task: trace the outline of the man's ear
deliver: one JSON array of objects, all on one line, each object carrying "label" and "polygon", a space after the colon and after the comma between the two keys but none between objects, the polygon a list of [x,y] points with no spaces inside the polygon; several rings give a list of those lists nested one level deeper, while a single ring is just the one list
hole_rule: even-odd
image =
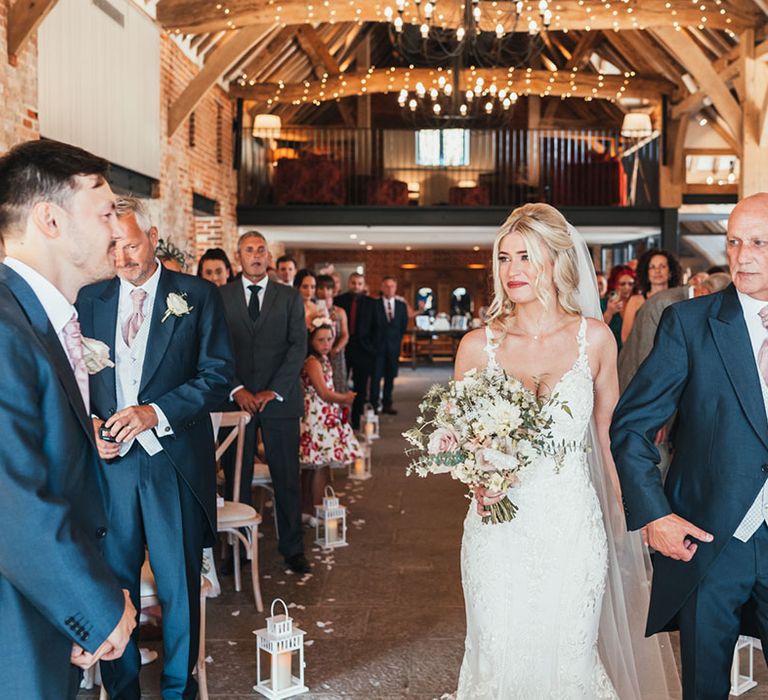
[{"label": "man's ear", "polygon": [[61,234],[61,224],[64,211],[57,205],[50,202],[38,202],[32,206],[29,217],[33,226],[49,239],[57,239]]},{"label": "man's ear", "polygon": [[149,238],[153,248],[157,247],[159,239],[159,234],[158,230],[156,226],[151,226],[148,233]]},{"label": "man's ear", "polygon": [[235,251],[234,256],[236,263],[242,267],[242,263],[239,249]]}]

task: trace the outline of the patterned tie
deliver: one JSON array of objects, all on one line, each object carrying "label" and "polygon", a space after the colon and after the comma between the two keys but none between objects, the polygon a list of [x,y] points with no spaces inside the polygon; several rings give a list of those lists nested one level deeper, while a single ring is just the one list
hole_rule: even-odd
[{"label": "patterned tie", "polygon": [[125,322],[122,329],[123,338],[127,346],[130,347],[140,329],[145,317],[143,309],[143,305],[147,295],[146,291],[139,288],[131,291],[130,293],[133,305],[133,309],[131,314]]},{"label": "patterned tie", "polygon": [[387,321],[391,323],[393,319],[393,313],[391,305],[391,300],[387,299],[388,300],[385,300],[386,311]]},{"label": "patterned tie", "polygon": [[[758,365],[762,376],[767,385],[768,383],[768,336],[763,341],[758,353]],[[759,311],[759,315],[763,325],[768,330],[768,304]]]},{"label": "patterned tie", "polygon": [[66,350],[86,411],[90,414],[89,389],[89,379],[83,353],[82,338],[80,325],[75,314],[66,324],[63,329],[64,338]]},{"label": "patterned tie", "polygon": [[260,315],[260,306],[258,293],[260,289],[260,285],[249,285],[249,290],[251,291],[251,295],[248,306],[249,315],[252,321],[256,321]]}]

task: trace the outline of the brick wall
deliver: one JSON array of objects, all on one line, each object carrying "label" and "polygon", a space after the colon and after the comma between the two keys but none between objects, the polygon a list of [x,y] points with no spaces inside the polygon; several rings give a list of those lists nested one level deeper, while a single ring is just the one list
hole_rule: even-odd
[{"label": "brick wall", "polygon": [[12,66],[8,61],[7,42],[7,20],[11,0],[0,0],[0,106],[0,152],[3,152],[15,144],[27,140],[39,138],[39,130],[37,112],[37,49],[36,38],[32,37],[25,45],[18,58],[16,66]]},{"label": "brick wall", "polygon": [[[450,307],[450,295],[456,287],[465,286],[473,297],[475,314],[479,307],[489,303],[492,288],[489,251],[456,250],[450,249],[405,251],[398,249],[386,250],[293,250],[289,252],[311,269],[327,263],[358,263],[364,266],[369,293],[377,297],[383,276],[392,275],[398,280],[398,291],[413,305],[416,292],[419,287],[431,287],[437,294],[438,310],[448,312]],[[470,265],[486,264],[486,269],[470,269]],[[417,265],[416,269],[402,269],[403,264]],[[346,290],[346,280],[342,280],[342,288]]]},{"label": "brick wall", "polygon": [[221,217],[206,217],[194,216],[195,234],[195,256],[197,260],[208,248],[226,248],[223,242],[223,222]]}]

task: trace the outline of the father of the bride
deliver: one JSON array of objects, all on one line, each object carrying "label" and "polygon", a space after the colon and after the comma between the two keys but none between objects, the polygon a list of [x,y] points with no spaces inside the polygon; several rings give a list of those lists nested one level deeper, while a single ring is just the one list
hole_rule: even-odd
[{"label": "father of the bride", "polygon": [[89,415],[88,371],[74,302],[80,287],[115,274],[112,250],[117,234],[114,197],[105,179],[108,163],[80,149],[49,141],[22,143],[0,158],[0,237],[8,257],[0,267],[0,426],[0,648],[0,696],[6,700],[74,699],[78,685],[77,667],[86,668],[100,659],[119,658],[135,625],[136,610],[101,556],[100,548],[109,537],[102,493],[99,462]]},{"label": "father of the bride", "polygon": [[[747,197],[735,207],[728,222],[727,249],[733,284],[722,292],[673,305],[662,316],[653,351],[633,379],[617,407],[611,432],[612,448],[620,478],[628,529],[643,529],[649,543],[656,551],[647,634],[678,625],[680,632],[685,700],[723,700],[729,695],[731,659],[740,630],[761,636],[764,651],[768,647],[768,418],[768,193]],[[659,458],[653,437],[677,410],[677,417],[671,434],[675,452],[664,487],[656,464]]]}]

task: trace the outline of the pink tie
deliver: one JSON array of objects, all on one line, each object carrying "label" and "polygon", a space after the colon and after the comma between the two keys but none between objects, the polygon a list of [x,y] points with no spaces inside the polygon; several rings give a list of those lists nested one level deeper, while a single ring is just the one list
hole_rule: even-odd
[{"label": "pink tie", "polygon": [[74,314],[64,327],[63,331],[66,350],[72,368],[87,412],[90,413],[89,396],[89,378],[83,354],[82,337],[79,322]]},{"label": "pink tie", "polygon": [[[767,385],[768,383],[768,337],[763,342],[758,353],[758,365],[762,376]],[[758,312],[764,327],[768,330],[768,304]]]},{"label": "pink tie", "polygon": [[143,304],[147,296],[147,292],[142,289],[135,289],[130,292],[133,305],[133,309],[131,314],[125,322],[122,331],[124,341],[129,348],[139,331],[144,320]]}]

